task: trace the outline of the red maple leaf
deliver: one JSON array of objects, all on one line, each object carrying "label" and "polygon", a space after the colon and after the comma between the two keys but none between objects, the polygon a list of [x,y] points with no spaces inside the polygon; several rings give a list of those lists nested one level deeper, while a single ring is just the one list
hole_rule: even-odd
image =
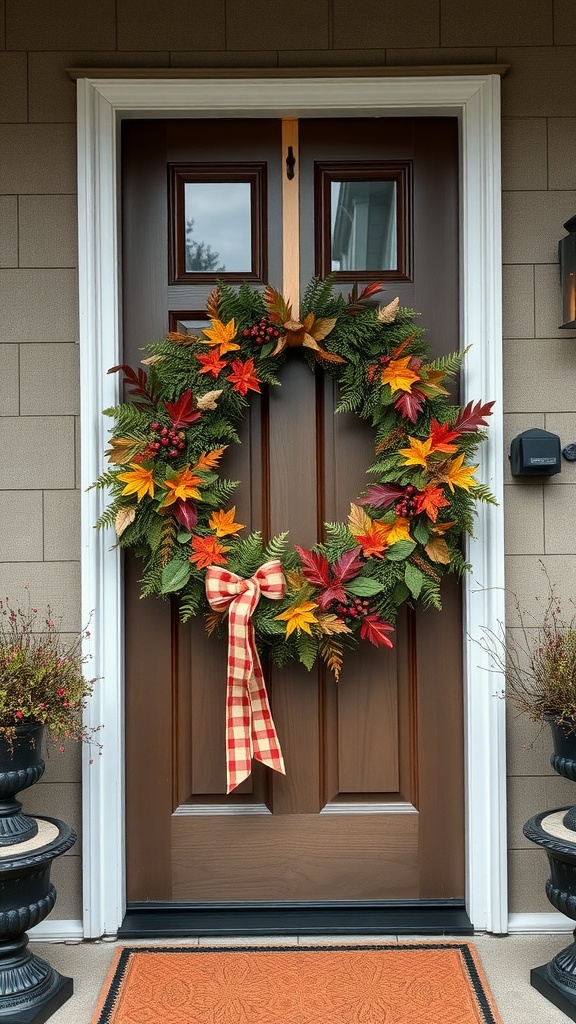
[{"label": "red maple leaf", "polygon": [[402,392],[394,403],[394,407],[406,418],[415,423],[423,407],[426,397],[414,387],[411,392]]},{"label": "red maple leaf", "polygon": [[474,404],[471,400],[459,414],[453,428],[460,433],[474,432],[481,426],[487,426],[486,417],[490,415],[494,401],[489,402],[483,405],[479,401]]},{"label": "red maple leaf", "polygon": [[123,384],[132,396],[140,397],[144,399],[144,403],[134,402],[135,407],[146,408],[150,405],[155,405],[155,397],[153,392],[149,385],[147,372],[139,367],[137,371],[127,364],[119,364],[109,369],[107,373],[115,373],[121,370],[124,374]]},{"label": "red maple leaf", "polygon": [[171,418],[174,427],[182,427],[190,425],[198,420],[202,413],[194,409],[191,389],[187,389],[176,402],[171,402],[165,401],[165,406]]},{"label": "red maple leaf", "polygon": [[330,584],[329,567],[326,556],[312,551],[308,551],[295,544],[295,548],[299,555],[302,563],[302,573],[307,580],[317,586],[322,587],[326,587]]},{"label": "red maple leaf", "polygon": [[460,430],[451,429],[447,421],[440,425],[434,418],[431,422],[430,437],[432,444],[431,451],[440,451],[449,454],[455,452],[458,448],[451,442],[460,436]]},{"label": "red maple leaf", "polygon": [[343,553],[334,564],[331,571],[326,556],[295,546],[300,556],[302,564],[302,573],[307,580],[320,588],[320,592],[316,599],[319,608],[325,610],[334,602],[345,602],[346,594],[343,588],[344,583],[358,575],[364,565],[360,555],[361,550],[360,545]]},{"label": "red maple leaf", "polygon": [[374,646],[386,646],[393,649],[393,644],[386,634],[394,631],[394,627],[382,620],[377,613],[373,613],[364,617],[360,629],[360,636],[364,639],[368,639]]}]

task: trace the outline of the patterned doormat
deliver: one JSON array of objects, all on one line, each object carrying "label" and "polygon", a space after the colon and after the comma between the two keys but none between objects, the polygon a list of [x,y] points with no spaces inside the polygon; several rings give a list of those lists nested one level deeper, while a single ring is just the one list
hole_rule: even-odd
[{"label": "patterned doormat", "polygon": [[91,1024],[502,1024],[472,945],[465,942],[409,942],[401,944],[317,947],[126,947],[118,949]]}]

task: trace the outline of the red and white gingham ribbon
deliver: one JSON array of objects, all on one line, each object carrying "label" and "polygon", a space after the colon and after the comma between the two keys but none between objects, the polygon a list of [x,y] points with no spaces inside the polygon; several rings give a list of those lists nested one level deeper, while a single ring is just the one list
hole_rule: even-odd
[{"label": "red and white gingham ribbon", "polygon": [[227,792],[229,793],[250,775],[252,757],[275,770],[285,774],[284,762],[271,713],[260,661],[254,639],[254,631],[251,617],[262,595],[271,600],[280,600],[284,595],[286,583],[279,560],[275,559],[263,564],[251,578],[245,579],[219,566],[208,566],[206,573],[206,592],[210,606],[216,611],[229,611],[227,698]]}]

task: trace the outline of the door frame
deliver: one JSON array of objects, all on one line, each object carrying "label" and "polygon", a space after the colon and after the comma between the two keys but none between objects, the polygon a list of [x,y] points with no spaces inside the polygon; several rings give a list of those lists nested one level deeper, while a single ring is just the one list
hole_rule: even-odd
[{"label": "door frame", "polygon": [[120,125],[123,118],[458,116],[460,151],[460,346],[472,345],[462,372],[463,399],[497,400],[488,442],[482,446],[480,474],[499,500],[498,508],[481,504],[466,554],[474,569],[463,582],[463,635],[466,820],[466,909],[475,929],[501,933],[508,931],[505,714],[501,683],[495,684],[485,655],[472,641],[484,626],[496,630],[504,620],[504,595],[500,167],[500,75],[493,73],[425,76],[395,69],[395,77],[386,77],[386,69],[291,71],[189,71],[154,72],[77,70],[80,351],[81,420],[82,622],[92,613],[91,674],[100,678],[87,711],[87,724],[105,723],[103,756],[90,766],[84,751],[83,778],[83,875],[84,937],[116,934],[126,910],[125,884],[123,626],[123,587],[121,558],[108,533],[95,531],[93,525],[107,504],[103,491],[86,490],[102,471],[109,430],[101,411],[120,401],[120,380],[106,370],[121,361],[121,276],[119,187]]}]

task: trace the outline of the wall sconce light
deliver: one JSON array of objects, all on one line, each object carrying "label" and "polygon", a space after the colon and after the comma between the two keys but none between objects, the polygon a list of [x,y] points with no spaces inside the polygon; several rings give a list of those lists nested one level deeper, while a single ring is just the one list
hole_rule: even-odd
[{"label": "wall sconce light", "polygon": [[560,240],[558,249],[560,268],[563,311],[563,323],[559,326],[564,329],[576,330],[576,214],[565,223],[564,227],[569,233]]}]

